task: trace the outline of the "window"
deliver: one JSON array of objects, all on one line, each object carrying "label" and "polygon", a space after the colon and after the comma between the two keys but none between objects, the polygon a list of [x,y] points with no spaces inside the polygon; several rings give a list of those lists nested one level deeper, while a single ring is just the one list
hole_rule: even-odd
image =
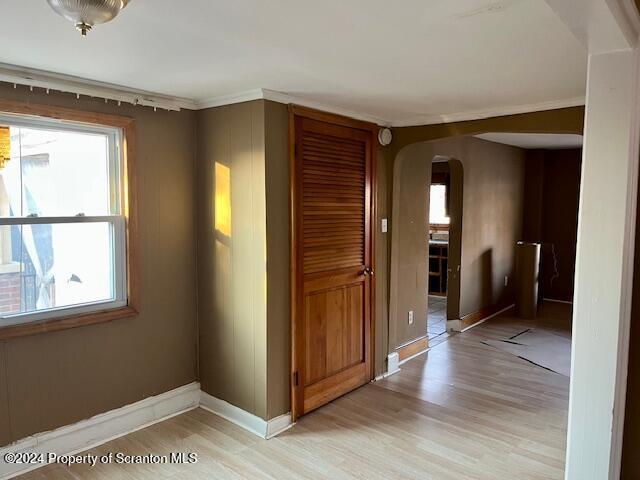
[{"label": "window", "polygon": [[127,236],[124,212],[124,178],[121,148],[123,134],[120,128],[20,115],[0,113],[0,327],[116,309],[127,305]]},{"label": "window", "polygon": [[432,184],[430,187],[430,201],[429,224],[450,224],[450,219],[447,213],[447,189],[446,185],[440,184]]}]

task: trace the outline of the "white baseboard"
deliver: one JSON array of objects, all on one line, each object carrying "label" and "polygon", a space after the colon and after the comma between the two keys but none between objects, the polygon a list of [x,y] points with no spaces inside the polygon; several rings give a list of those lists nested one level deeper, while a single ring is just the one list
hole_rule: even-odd
[{"label": "white baseboard", "polygon": [[397,352],[393,352],[388,355],[387,360],[387,371],[375,377],[374,381],[379,381],[397,373],[401,371],[399,367],[400,363],[399,359],[399,355]]},{"label": "white baseboard", "polygon": [[447,332],[460,332],[461,330],[461,320],[459,319],[455,319],[451,320],[447,320],[446,325]]},{"label": "white baseboard", "polygon": [[269,439],[291,428],[294,424],[292,421],[291,413],[287,413],[274,418],[267,421],[267,433],[266,438]]},{"label": "white baseboard", "polygon": [[8,464],[3,459],[8,452],[51,453],[61,455],[78,453],[159,422],[184,412],[198,407],[200,400],[200,384],[195,382],[167,392],[103,413],[77,423],[46,432],[36,434],[4,447],[0,448],[0,479],[6,479],[43,466],[43,464]]},{"label": "white baseboard", "polygon": [[246,411],[223,400],[217,398],[201,390],[200,395],[200,407],[229,421],[249,431],[262,438],[268,439],[288,429],[293,425],[290,414],[285,414],[268,421],[261,418]]},{"label": "white baseboard", "polygon": [[399,355],[396,351],[388,354],[387,361],[387,372],[386,376],[392,375],[400,371],[399,364],[400,366]]},{"label": "white baseboard", "polygon": [[393,375],[400,372],[402,370],[399,368],[394,371],[389,371],[385,372],[380,375],[376,376],[373,381],[374,382],[380,381]]},{"label": "white baseboard", "polygon": [[44,466],[42,463],[30,465],[20,464],[9,464],[3,461],[5,454],[20,452],[66,455],[72,455],[92,448],[198,407],[205,409],[265,439],[271,438],[293,426],[290,414],[285,414],[267,421],[200,390],[200,383],[195,382],[152,397],[103,413],[77,423],[46,432],[36,434],[11,444],[0,449],[0,479],[4,480]]}]

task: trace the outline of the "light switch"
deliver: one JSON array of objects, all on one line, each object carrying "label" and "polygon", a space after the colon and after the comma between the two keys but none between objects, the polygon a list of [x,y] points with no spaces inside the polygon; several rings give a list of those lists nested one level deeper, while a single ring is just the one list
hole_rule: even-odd
[{"label": "light switch", "polygon": [[383,218],[381,221],[381,229],[382,233],[387,233],[388,229],[388,220],[387,218]]}]

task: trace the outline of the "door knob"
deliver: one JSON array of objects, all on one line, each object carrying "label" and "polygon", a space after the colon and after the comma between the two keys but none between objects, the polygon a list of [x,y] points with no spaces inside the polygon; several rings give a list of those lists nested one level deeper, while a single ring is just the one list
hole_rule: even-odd
[{"label": "door knob", "polygon": [[373,269],[370,267],[366,267],[364,270],[364,274],[367,275],[373,275],[374,273]]}]

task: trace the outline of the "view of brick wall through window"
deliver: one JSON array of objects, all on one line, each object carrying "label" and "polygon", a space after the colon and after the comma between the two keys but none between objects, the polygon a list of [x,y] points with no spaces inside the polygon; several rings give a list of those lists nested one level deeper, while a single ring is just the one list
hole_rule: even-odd
[{"label": "view of brick wall through window", "polygon": [[21,307],[21,274],[19,273],[10,273],[0,274],[0,313],[7,313],[20,311]]}]

